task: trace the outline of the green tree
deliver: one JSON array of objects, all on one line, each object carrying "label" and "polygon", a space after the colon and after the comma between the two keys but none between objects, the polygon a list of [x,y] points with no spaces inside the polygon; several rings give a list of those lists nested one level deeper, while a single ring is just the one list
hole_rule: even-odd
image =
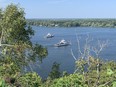
[{"label": "green tree", "polygon": [[56,62],[54,62],[52,66],[52,69],[50,73],[49,72],[49,77],[52,79],[59,78],[61,74],[59,70],[60,68],[59,69],[59,64]]},{"label": "green tree", "polygon": [[[24,10],[18,6],[13,4],[9,5],[8,5],[4,11],[0,10],[0,66],[3,66],[0,70],[2,73],[4,75],[9,73],[10,75],[14,74],[13,75],[20,71],[23,68],[21,67],[27,66],[31,63],[29,62],[35,62],[37,60],[42,61],[42,59],[46,57],[47,53],[47,49],[42,46],[38,44],[32,44],[31,39],[30,41],[31,37],[34,35],[34,32],[31,27],[27,25],[26,20],[24,16],[25,16]],[[2,16],[1,14],[2,12]]]},{"label": "green tree", "polygon": [[[0,9],[0,25],[1,25],[2,17],[2,9]],[[0,27],[0,31],[2,30],[1,26]],[[0,32],[0,36],[1,36],[1,32]]]}]

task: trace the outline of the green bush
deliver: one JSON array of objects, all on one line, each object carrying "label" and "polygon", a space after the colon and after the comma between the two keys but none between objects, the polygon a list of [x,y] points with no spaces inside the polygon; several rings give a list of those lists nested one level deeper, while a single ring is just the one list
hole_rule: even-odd
[{"label": "green bush", "polygon": [[31,73],[29,73],[31,72],[27,73],[21,76],[18,80],[21,86],[22,87],[39,87],[42,83],[40,76],[36,73],[35,72]]}]

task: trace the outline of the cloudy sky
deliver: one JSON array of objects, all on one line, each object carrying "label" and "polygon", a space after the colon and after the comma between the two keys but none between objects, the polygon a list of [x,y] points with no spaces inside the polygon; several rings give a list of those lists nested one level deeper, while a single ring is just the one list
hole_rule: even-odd
[{"label": "cloudy sky", "polygon": [[6,9],[5,8],[6,6],[11,3],[17,4],[21,7],[24,8],[26,14],[26,18],[116,18],[116,0],[0,0],[0,8]]}]

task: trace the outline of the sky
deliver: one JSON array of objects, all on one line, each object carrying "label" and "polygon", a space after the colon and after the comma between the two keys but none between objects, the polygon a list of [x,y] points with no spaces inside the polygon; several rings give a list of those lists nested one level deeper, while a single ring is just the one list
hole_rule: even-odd
[{"label": "sky", "polygon": [[116,0],[0,0],[0,8],[6,9],[4,8],[11,3],[18,4],[22,9],[23,7],[26,14],[26,18],[116,18]]}]

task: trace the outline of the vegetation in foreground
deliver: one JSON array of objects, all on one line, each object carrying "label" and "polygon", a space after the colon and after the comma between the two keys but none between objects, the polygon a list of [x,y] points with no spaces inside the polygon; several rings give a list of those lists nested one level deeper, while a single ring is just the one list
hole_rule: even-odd
[{"label": "vegetation in foreground", "polygon": [[98,59],[91,56],[87,57],[89,58],[89,61],[80,57],[78,61],[77,59],[75,62],[76,67],[77,67],[75,72],[73,73],[75,74],[67,74],[65,71],[62,75],[61,72],[59,70],[59,64],[55,63],[53,65],[52,70],[49,75],[47,79],[43,81],[39,75],[35,72],[26,72],[24,68],[23,70],[21,69],[28,66],[29,67],[30,67],[30,63],[34,63],[35,61],[39,61],[41,62],[43,58],[47,55],[47,49],[42,46],[38,44],[34,44],[34,46],[30,40],[31,37],[34,33],[29,25],[28,27],[24,16],[24,12],[22,9],[15,5],[11,4],[3,11],[4,10],[0,10],[0,87],[116,87],[116,63],[113,61],[103,61]]}]

